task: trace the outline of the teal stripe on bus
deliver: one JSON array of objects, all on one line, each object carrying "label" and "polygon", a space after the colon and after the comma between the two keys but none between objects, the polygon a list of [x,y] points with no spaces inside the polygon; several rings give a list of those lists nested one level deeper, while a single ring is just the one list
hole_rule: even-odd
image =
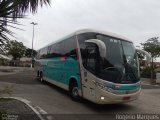
[{"label": "teal stripe on bus", "polygon": [[80,87],[80,75],[78,61],[70,57],[65,58],[63,57],[58,57],[56,58],[49,58],[44,60],[44,62],[42,59],[43,65],[43,72],[44,76],[52,80],[55,80],[66,85],[69,85],[69,82],[70,78],[74,78],[77,82],[79,89]]},{"label": "teal stripe on bus", "polygon": [[114,90],[135,90],[139,88],[140,88],[141,84],[140,83],[132,84],[117,84],[107,83],[105,86]]}]

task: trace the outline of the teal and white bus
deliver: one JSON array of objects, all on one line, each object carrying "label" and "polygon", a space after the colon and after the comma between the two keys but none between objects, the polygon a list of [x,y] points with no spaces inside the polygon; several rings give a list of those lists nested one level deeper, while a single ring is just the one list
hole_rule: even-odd
[{"label": "teal and white bus", "polygon": [[[91,101],[95,103],[102,104],[110,104],[115,103],[132,101],[137,99],[139,95],[141,90],[141,86],[139,70],[139,63],[137,55],[137,51],[134,46],[132,42],[126,38],[112,33],[103,32],[94,30],[85,29],[85,30],[76,31],[68,36],[50,44],[37,51],[38,52],[35,64],[35,68],[37,75],[41,81],[46,81],[51,83],[68,91],[70,94],[73,100],[77,100],[81,97]],[[148,53],[142,50],[138,51],[145,53],[149,59],[150,55]]]}]

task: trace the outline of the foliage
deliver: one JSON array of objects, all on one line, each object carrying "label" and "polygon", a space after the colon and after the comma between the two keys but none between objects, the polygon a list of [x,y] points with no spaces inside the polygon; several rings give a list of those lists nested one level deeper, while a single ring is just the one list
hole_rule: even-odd
[{"label": "foliage", "polygon": [[156,74],[157,73],[160,73],[160,68],[159,67],[155,69]]},{"label": "foliage", "polygon": [[3,109],[0,109],[0,116],[1,120],[3,116],[5,114],[7,114],[7,110]]},{"label": "foliage", "polygon": [[158,42],[159,37],[155,37],[148,39],[145,43],[141,43],[141,45],[142,45],[144,50],[150,53],[152,58],[155,58],[160,56],[160,45],[159,40]]},{"label": "foliage", "polygon": [[[151,67],[147,67],[143,69],[142,69],[141,73],[141,77],[146,78],[150,78],[151,76],[151,72],[152,68]],[[155,78],[155,74],[156,74],[154,70],[153,74],[153,78]]]},{"label": "foliage", "polygon": [[17,11],[14,10],[15,5],[13,0],[0,0],[1,1],[0,4],[0,45],[1,53],[5,51],[4,47],[7,43],[8,45],[9,39],[10,41],[9,37],[12,36],[14,37],[13,32],[8,29],[8,27],[16,28],[16,27],[12,25],[19,25],[18,22],[15,21],[16,18],[20,18],[23,17],[17,14],[17,16],[16,16],[13,14]]},{"label": "foliage", "polygon": [[15,39],[14,41],[10,41],[8,45],[9,50],[8,48],[8,54],[13,56],[13,58],[15,61],[18,57],[19,59],[23,56],[24,56],[26,51],[26,47],[24,46],[22,42],[17,42]]},{"label": "foliage", "polygon": [[141,45],[142,45],[144,50],[151,54],[152,61],[151,62],[151,75],[150,73],[151,77],[151,80],[154,79],[154,68],[155,70],[153,63],[153,59],[159,57],[160,55],[160,45],[159,40],[158,42],[159,37],[155,37],[148,39],[145,43],[141,43]]},{"label": "foliage", "polygon": [[[11,18],[14,11],[13,9],[14,7],[13,2],[11,5],[11,0],[2,0],[0,3],[0,41],[2,44],[3,40],[6,40],[8,42],[9,39],[7,35],[12,35],[13,33],[9,30],[8,30],[6,26],[8,21],[8,23],[12,23],[12,21],[10,21],[10,17]],[[10,26],[9,24],[8,26]]]},{"label": "foliage", "polygon": [[30,11],[32,13],[36,13],[37,11],[38,6],[40,5],[42,7],[44,5],[50,5],[50,0],[0,0],[0,17],[7,18],[5,17],[10,18],[11,18],[15,20],[16,19],[23,16],[25,12],[26,13],[28,11]]},{"label": "foliage", "polygon": [[[7,86],[2,89],[0,89],[0,95],[5,94],[11,95],[13,91],[13,86]],[[3,114],[7,114],[7,110],[5,109],[0,108],[0,117],[1,119]],[[10,101],[12,99],[8,98],[0,98],[0,103],[1,101],[4,105],[4,102]]]},{"label": "foliage", "polygon": [[18,29],[20,29],[14,26],[16,25],[21,25],[15,20],[18,18],[23,18],[25,13],[28,11],[28,12],[35,13],[37,12],[38,6],[39,4],[42,8],[43,5],[50,5],[50,0],[0,0],[0,52],[1,54],[4,50],[4,45],[8,44],[9,40],[10,40],[10,36],[13,36],[14,38],[14,35],[12,31],[10,31],[8,27],[10,27]]},{"label": "foliage", "polygon": [[[32,51],[32,49],[28,48],[26,50],[25,56],[30,57],[31,57]],[[33,56],[35,57],[37,53],[36,50],[33,50]]]},{"label": "foliage", "polygon": [[137,52],[137,54],[140,61],[141,59],[141,61],[145,58],[143,53]]},{"label": "foliage", "polygon": [[147,67],[141,70],[141,77],[146,78],[150,78],[151,74],[151,67]]}]

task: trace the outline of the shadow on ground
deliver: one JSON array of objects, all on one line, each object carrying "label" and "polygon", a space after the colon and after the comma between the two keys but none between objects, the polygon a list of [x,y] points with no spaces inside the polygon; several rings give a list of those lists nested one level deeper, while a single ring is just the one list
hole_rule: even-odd
[{"label": "shadow on ground", "polygon": [[[113,113],[126,111],[130,111],[134,109],[132,105],[127,103],[123,104],[118,104],[104,105],[100,105],[96,104],[84,99],[81,99],[80,102],[76,102],[72,101],[69,103],[74,104],[78,104],[79,106],[83,106],[99,114],[99,113],[103,114],[104,112],[106,115],[106,111],[108,113]],[[43,83],[40,83],[37,78],[36,80],[35,72],[34,74],[33,70],[27,70],[14,74],[2,76],[0,76],[0,82],[6,82],[10,83],[23,84],[32,85],[39,84],[39,85]],[[71,100],[68,92],[52,84],[45,82],[42,84],[46,85],[55,91],[56,91],[64,96],[68,97]]]},{"label": "shadow on ground", "polygon": [[87,100],[82,98],[77,102],[76,101],[72,101],[72,99],[70,97],[69,92],[54,85],[47,82],[43,82],[43,84],[49,86],[52,90],[53,88],[55,92],[56,91],[61,94],[61,95],[66,96],[73,102],[77,104],[83,105],[84,106],[92,110],[93,112],[94,110],[97,114],[101,114],[105,113],[106,115],[106,111],[108,113],[118,113],[116,112],[120,113],[127,110],[128,111],[129,111],[133,110],[133,106],[127,103],[112,104],[100,105]]}]

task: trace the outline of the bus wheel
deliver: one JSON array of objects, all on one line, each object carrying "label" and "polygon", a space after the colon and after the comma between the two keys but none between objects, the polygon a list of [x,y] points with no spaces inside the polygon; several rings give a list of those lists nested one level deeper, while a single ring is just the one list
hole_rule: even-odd
[{"label": "bus wheel", "polygon": [[37,71],[37,79],[40,75],[39,74],[39,71]]},{"label": "bus wheel", "polygon": [[72,100],[76,101],[80,101],[78,100],[80,99],[78,86],[76,82],[72,82],[70,85],[70,92],[69,90],[70,94],[70,95],[72,99]]},{"label": "bus wheel", "polygon": [[43,83],[44,81],[43,77],[43,73],[41,71],[40,76],[40,82]]}]

